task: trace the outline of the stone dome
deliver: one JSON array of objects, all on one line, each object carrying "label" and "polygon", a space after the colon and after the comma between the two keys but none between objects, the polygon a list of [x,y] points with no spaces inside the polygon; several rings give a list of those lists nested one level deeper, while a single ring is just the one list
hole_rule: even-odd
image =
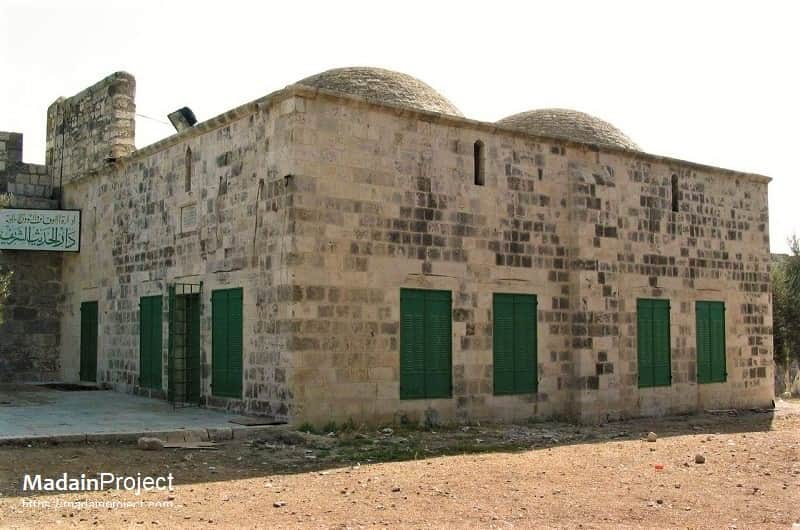
[{"label": "stone dome", "polygon": [[451,103],[427,84],[409,75],[385,69],[369,67],[348,67],[328,70],[301,80],[296,84],[362,97],[368,100],[413,108],[426,111],[458,116],[462,116],[461,112]]},{"label": "stone dome", "polygon": [[533,135],[564,138],[578,142],[640,151],[640,147],[621,131],[609,123],[586,113],[568,109],[554,109],[540,109],[517,114],[498,120],[496,124],[504,127],[522,130]]}]

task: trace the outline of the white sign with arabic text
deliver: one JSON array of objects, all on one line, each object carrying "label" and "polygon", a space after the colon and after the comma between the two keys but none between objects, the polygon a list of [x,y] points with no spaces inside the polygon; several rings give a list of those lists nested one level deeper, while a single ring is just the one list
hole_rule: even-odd
[{"label": "white sign with arabic text", "polygon": [[80,210],[56,210],[22,209],[7,208],[0,210],[0,250],[20,250],[80,252]]}]

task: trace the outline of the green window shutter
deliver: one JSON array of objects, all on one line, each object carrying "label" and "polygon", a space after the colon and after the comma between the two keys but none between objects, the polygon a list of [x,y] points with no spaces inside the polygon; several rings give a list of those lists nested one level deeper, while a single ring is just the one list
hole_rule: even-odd
[{"label": "green window shutter", "polygon": [[425,398],[425,300],[423,291],[401,289],[401,330],[400,345],[401,349],[400,370],[400,395],[401,399]]},{"label": "green window shutter", "polygon": [[709,304],[706,302],[696,302],[696,328],[697,364],[697,379],[698,383],[707,383],[711,381],[711,334],[709,312]]},{"label": "green window shutter", "polygon": [[142,387],[150,387],[150,373],[149,334],[150,306],[145,298],[140,298],[140,305],[139,326],[140,362],[139,369],[139,385]]},{"label": "green window shutter", "polygon": [[452,324],[451,295],[449,291],[435,291],[411,289],[401,289],[400,326],[400,399],[439,398],[452,396],[451,383],[452,363],[451,348]]},{"label": "green window shutter", "polygon": [[725,321],[725,310],[723,302],[715,302],[710,309],[710,324],[712,349],[711,364],[711,373],[713,382],[725,382],[727,377],[726,366],[726,344]]},{"label": "green window shutter", "polygon": [[162,317],[162,296],[156,296],[151,298],[150,303],[150,350],[151,354],[150,365],[150,381],[153,388],[161,388],[162,382],[162,338],[163,334]]},{"label": "green window shutter", "polygon": [[538,385],[537,362],[538,339],[537,328],[537,299],[535,295],[505,294],[493,294],[493,334],[494,390],[495,395],[529,393],[536,392]]},{"label": "green window shutter", "polygon": [[242,397],[243,355],[243,294],[242,289],[231,289],[228,294],[229,316],[228,327],[229,325],[228,337],[229,343],[228,354],[228,384],[232,397]]},{"label": "green window shutter", "polygon": [[535,296],[527,295],[514,295],[514,393],[531,393],[537,390],[537,304]]},{"label": "green window shutter", "polygon": [[726,347],[725,326],[725,313],[724,302],[696,302],[696,320],[698,379],[698,383],[726,382],[726,366],[725,351]]},{"label": "green window shutter", "polygon": [[493,294],[493,365],[494,395],[512,394],[514,390],[514,295],[503,294]]},{"label": "green window shutter", "polygon": [[162,324],[162,296],[151,296],[140,298],[140,386],[147,388],[160,388],[162,383],[162,339],[163,335]]},{"label": "green window shutter", "polygon": [[212,395],[225,395],[228,384],[227,380],[228,352],[228,328],[227,324],[228,304],[228,298],[226,291],[212,291]]},{"label": "green window shutter", "polygon": [[88,348],[88,332],[87,307],[85,303],[82,303],[80,307],[80,359],[79,380],[86,380]]},{"label": "green window shutter", "polygon": [[451,397],[452,335],[451,329],[452,324],[451,293],[447,291],[427,291],[425,295],[425,343],[426,347],[425,366],[425,394],[427,398],[444,398]]},{"label": "green window shutter", "polygon": [[653,353],[654,385],[661,386],[669,386],[671,382],[670,309],[669,301],[665,300],[653,300]]},{"label": "green window shutter", "polygon": [[666,386],[671,385],[670,306],[668,300],[654,299],[637,299],[637,349],[639,380],[639,387]]},{"label": "green window shutter", "polygon": [[80,307],[81,315],[80,358],[80,380],[87,381],[96,381],[97,377],[98,324],[98,302],[83,302]]},{"label": "green window shutter", "polygon": [[212,292],[212,394],[218,396],[240,398],[242,394],[243,350],[243,297],[241,288],[236,289],[216,290]]},{"label": "green window shutter", "polygon": [[649,387],[654,385],[653,360],[653,306],[651,300],[639,299],[637,302],[637,347],[638,361],[639,387]]}]

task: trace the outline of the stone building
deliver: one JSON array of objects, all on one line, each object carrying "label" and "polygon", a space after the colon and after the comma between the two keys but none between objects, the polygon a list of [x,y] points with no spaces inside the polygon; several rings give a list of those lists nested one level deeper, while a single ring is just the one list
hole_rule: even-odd
[{"label": "stone building", "polygon": [[48,110],[46,167],[21,163],[21,135],[0,135],[0,191],[14,191],[16,205],[82,210],[81,249],[73,254],[3,251],[0,260],[20,272],[0,335],[0,378],[7,380],[92,380],[118,390],[302,422],[522,419],[560,415],[588,421],[768,404],[773,396],[767,177],[648,154],[614,126],[581,112],[556,109],[528,111],[491,123],[471,120],[429,86],[409,76],[371,67],[325,71],[140,149],[134,148],[135,80],[130,74],[116,73],[72,97],[55,101]]}]

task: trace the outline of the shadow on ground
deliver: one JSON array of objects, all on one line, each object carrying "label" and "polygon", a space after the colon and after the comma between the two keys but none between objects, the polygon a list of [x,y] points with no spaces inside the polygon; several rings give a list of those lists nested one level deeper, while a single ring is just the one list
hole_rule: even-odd
[{"label": "shadow on ground", "polygon": [[312,472],[387,462],[426,459],[450,455],[502,452],[538,451],[563,445],[604,443],[614,441],[629,441],[647,444],[645,438],[648,432],[655,432],[661,439],[674,436],[730,434],[769,431],[781,416],[800,415],[800,402],[779,402],[778,409],[768,412],[738,411],[734,413],[703,414],[629,420],[594,427],[560,422],[543,422],[507,425],[479,424],[425,430],[402,426],[385,427],[381,429],[341,429],[325,433],[311,433],[278,426],[257,440],[236,440],[220,443],[217,450],[192,450],[166,449],[159,451],[141,451],[133,443],[36,444],[20,447],[0,447],[0,493],[6,497],[26,496],[32,493],[21,490],[24,474],[41,474],[43,478],[59,478],[64,473],[77,478],[84,472],[89,478],[101,472],[132,476],[161,476],[172,472],[177,486],[205,482],[214,482]]}]

